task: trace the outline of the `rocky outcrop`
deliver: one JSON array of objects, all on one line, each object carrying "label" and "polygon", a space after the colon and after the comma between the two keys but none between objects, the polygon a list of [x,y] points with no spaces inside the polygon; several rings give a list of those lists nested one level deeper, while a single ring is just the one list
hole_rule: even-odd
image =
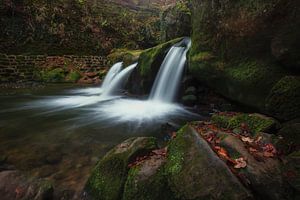
[{"label": "rocky outcrop", "polygon": [[160,18],[161,25],[161,41],[164,42],[180,37],[184,37],[190,36],[191,32],[191,13],[187,3],[179,2],[177,2],[176,5],[170,7],[163,11]]},{"label": "rocky outcrop", "polygon": [[192,30],[193,28],[192,40],[193,46],[190,53],[190,72],[201,82],[209,86],[219,93],[230,99],[249,106],[282,120],[290,120],[299,117],[300,107],[296,102],[300,102],[299,91],[299,57],[294,55],[299,55],[300,15],[299,16],[300,5],[298,1],[277,0],[267,1],[236,1],[238,2],[205,0],[202,1],[192,0]]}]

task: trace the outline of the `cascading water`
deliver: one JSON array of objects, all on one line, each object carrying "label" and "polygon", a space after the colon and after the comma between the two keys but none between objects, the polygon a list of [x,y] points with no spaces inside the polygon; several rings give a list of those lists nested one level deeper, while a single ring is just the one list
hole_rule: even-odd
[{"label": "cascading water", "polygon": [[108,72],[104,79],[103,83],[102,84],[101,88],[105,90],[105,88],[109,87],[109,86],[113,79],[122,69],[123,63],[121,62],[117,62],[119,63],[114,64]]},{"label": "cascading water", "polygon": [[127,67],[120,72],[116,75],[115,76],[112,80],[107,87],[103,88],[104,91],[103,91],[102,95],[105,96],[109,96],[113,95],[123,86],[124,86],[129,77],[129,76],[133,70],[137,65],[137,63],[136,63]]},{"label": "cascading water", "polygon": [[186,61],[186,55],[191,45],[191,41],[189,38],[185,38],[183,41],[175,45],[170,49],[161,66],[151,91],[149,98],[149,100],[155,101],[159,101],[169,103],[173,102],[176,97],[177,92],[182,76],[184,68]]}]

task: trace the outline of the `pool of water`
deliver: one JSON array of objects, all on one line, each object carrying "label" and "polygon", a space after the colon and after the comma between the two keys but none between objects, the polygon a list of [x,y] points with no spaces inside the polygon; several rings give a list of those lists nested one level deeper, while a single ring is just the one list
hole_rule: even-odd
[{"label": "pool of water", "polygon": [[161,130],[161,125],[169,123],[179,126],[190,120],[194,120],[198,117],[188,112],[179,106],[147,101],[135,100],[118,97],[101,97],[101,89],[97,87],[91,88],[68,85],[48,86],[43,88],[18,92],[8,90],[0,94],[0,154],[7,157],[7,163],[31,175],[48,179],[57,187],[75,191],[80,191],[83,187],[91,170],[102,156],[115,145],[128,138],[135,136],[154,136],[163,141],[165,136]]}]

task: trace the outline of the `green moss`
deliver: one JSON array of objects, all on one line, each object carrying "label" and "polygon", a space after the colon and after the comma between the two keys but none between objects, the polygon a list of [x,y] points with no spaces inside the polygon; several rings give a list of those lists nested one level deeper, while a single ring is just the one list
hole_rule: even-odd
[{"label": "green moss", "polygon": [[81,78],[81,74],[80,73],[76,71],[73,71],[69,73],[66,78],[67,80],[72,82],[76,82]]},{"label": "green moss", "polygon": [[167,163],[165,167],[166,169],[166,173],[172,175],[178,174],[181,170],[184,160],[184,153],[185,153],[184,149],[186,149],[186,144],[183,137],[184,133],[188,127],[188,125],[186,125],[180,129],[177,133],[176,140],[172,140],[168,147],[168,152]]},{"label": "green moss", "polygon": [[251,133],[256,134],[260,132],[262,132],[270,130],[270,129],[278,127],[278,123],[274,119],[257,114],[245,114],[241,113],[234,116],[227,116],[215,114],[213,115],[211,120],[220,127],[225,128],[231,129],[235,129],[240,128],[242,123],[243,123],[247,124],[249,128]]},{"label": "green moss", "polygon": [[173,196],[168,187],[167,180],[166,176],[165,178],[164,167],[162,166],[155,172],[156,173],[146,178],[140,177],[140,167],[135,167],[131,168],[128,174],[128,177],[125,186],[122,200],[155,200],[159,199],[164,200],[168,200],[173,199],[172,195]]},{"label": "green moss", "polygon": [[46,71],[42,71],[42,80],[46,82],[63,82],[65,79],[65,72],[64,70],[60,68],[57,68],[52,70]]},{"label": "green moss", "polygon": [[123,62],[125,66],[127,66],[134,63],[135,61],[136,63],[139,57],[142,52],[142,50],[137,50],[119,49],[115,49],[115,51],[114,49],[110,55],[108,55],[108,58],[111,63],[112,64],[118,62]]},{"label": "green moss", "polygon": [[267,98],[266,103],[266,110],[271,114],[281,119],[288,120],[294,119],[300,117],[300,78],[296,76],[286,76],[276,83],[270,92]]},{"label": "green moss", "polygon": [[147,138],[131,138],[125,141],[121,144],[117,146],[105,155],[105,157],[101,160],[99,162],[93,170],[91,175],[86,185],[86,189],[90,195],[96,199],[111,200],[117,200],[121,198],[125,182],[127,177],[128,167],[127,167],[132,158],[139,154],[147,152],[157,148],[157,142],[156,138],[151,137]]},{"label": "green moss", "polygon": [[206,61],[210,60],[215,57],[211,52],[201,52],[197,53],[198,54],[192,56],[191,59],[192,62],[199,62]]}]

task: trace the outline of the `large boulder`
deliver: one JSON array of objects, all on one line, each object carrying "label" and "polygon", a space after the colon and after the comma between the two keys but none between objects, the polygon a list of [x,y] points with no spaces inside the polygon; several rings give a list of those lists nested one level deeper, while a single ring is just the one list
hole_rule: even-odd
[{"label": "large boulder", "polygon": [[165,10],[161,15],[161,41],[164,42],[168,41],[175,38],[187,36],[190,36],[191,32],[191,12],[186,2],[177,2],[176,5],[170,7]]},{"label": "large boulder", "polygon": [[177,134],[176,138],[172,140],[168,148],[168,153],[166,167],[166,172],[171,190],[172,190],[178,199],[187,199],[191,200],[206,199],[251,199],[252,197],[248,191],[230,171],[224,162],[218,158],[216,154],[211,149],[204,139],[200,137],[198,133],[194,129],[189,126],[184,126]]},{"label": "large boulder", "polygon": [[96,199],[109,200],[117,200],[121,198],[125,182],[127,177],[128,167],[129,162],[136,156],[140,154],[144,154],[158,147],[157,146],[155,138],[138,137],[140,138],[131,138],[118,145],[105,155],[98,163],[92,172],[91,176],[90,176],[86,185],[86,190],[89,196]]},{"label": "large boulder", "polygon": [[[295,0],[291,1],[285,0],[256,1],[252,0],[245,1],[241,0],[236,1],[192,0],[192,27],[193,31],[192,38],[192,46],[190,54],[190,72],[195,75],[200,82],[204,83],[226,97],[233,100],[255,108],[283,120],[290,120],[299,117],[300,107],[294,107],[293,112],[288,105],[294,105],[294,98],[287,98],[282,102],[279,109],[274,105],[278,105],[277,100],[271,100],[269,96],[273,97],[275,87],[283,82],[283,78],[291,73],[296,75],[299,70],[299,55],[299,50],[300,42],[299,37],[300,33],[299,18],[300,2]],[[284,81],[284,82],[289,90],[287,96],[292,96],[298,92],[294,86],[295,80]],[[280,109],[287,106],[288,110]],[[296,102],[299,101],[299,97],[297,97]]]}]

